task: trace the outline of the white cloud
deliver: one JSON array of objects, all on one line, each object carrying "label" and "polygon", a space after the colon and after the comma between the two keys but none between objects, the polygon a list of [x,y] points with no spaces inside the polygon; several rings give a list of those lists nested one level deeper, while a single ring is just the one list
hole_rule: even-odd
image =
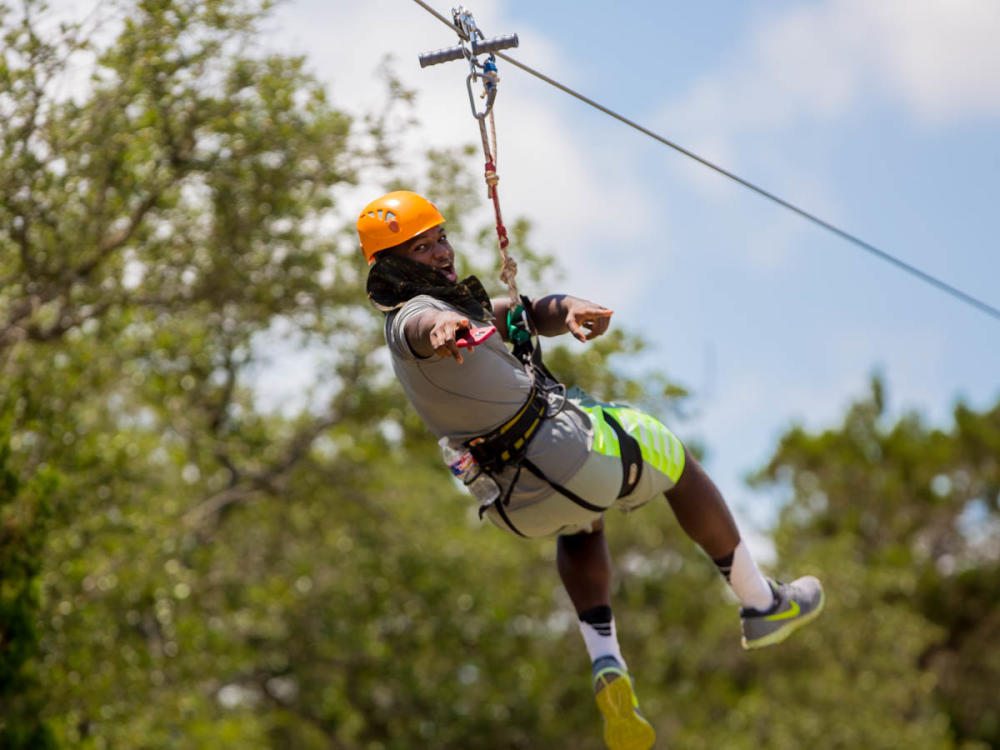
[{"label": "white cloud", "polygon": [[[903,117],[933,128],[983,118],[1000,118],[1000,3],[995,0],[962,0],[946,3],[935,0],[829,0],[803,4],[755,19],[716,70],[693,81],[684,95],[665,104],[651,120],[653,126],[717,165],[757,183],[826,220],[839,222],[840,202],[822,170],[782,160],[780,143],[797,126],[835,126],[842,120],[893,106],[903,109]],[[764,268],[780,266],[789,248],[809,229],[806,222],[775,223],[776,237],[762,238],[749,247],[751,262]],[[739,210],[735,191],[720,176],[687,161],[672,168],[677,178],[696,189],[703,198],[726,204],[725,211]]]},{"label": "white cloud", "polygon": [[887,87],[895,87],[918,114],[932,121],[947,121],[978,117],[1000,117],[1000,5],[994,0],[897,0],[880,3],[854,1],[849,5],[861,8],[879,32],[873,52],[881,58]]},{"label": "white cloud", "polygon": [[832,0],[795,7],[781,15],[761,19],[719,72],[700,80],[682,100],[669,104],[661,118],[694,132],[725,134],[782,128],[804,119],[835,120],[858,106],[866,95],[895,99],[921,120],[937,123],[1000,115],[1000,5],[993,0],[960,0],[944,3],[934,0]]}]

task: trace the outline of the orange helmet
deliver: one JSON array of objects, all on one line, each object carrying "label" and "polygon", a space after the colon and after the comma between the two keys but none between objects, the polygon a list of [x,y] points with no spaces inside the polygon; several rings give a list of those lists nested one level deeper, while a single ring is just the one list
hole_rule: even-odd
[{"label": "orange helmet", "polygon": [[400,244],[444,222],[444,218],[432,203],[418,194],[408,191],[393,191],[369,203],[362,211],[357,222],[357,228],[363,252],[369,264],[373,262],[376,253]]}]

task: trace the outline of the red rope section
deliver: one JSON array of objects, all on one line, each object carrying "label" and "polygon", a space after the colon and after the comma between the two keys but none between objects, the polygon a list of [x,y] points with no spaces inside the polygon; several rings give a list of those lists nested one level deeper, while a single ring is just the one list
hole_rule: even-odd
[{"label": "red rope section", "polygon": [[503,223],[499,201],[497,185],[499,179],[497,174],[495,165],[492,158],[488,158],[485,165],[485,178],[488,189],[488,197],[492,200],[495,212],[496,222],[496,229],[501,250],[506,249],[509,244],[509,239],[506,228]]}]

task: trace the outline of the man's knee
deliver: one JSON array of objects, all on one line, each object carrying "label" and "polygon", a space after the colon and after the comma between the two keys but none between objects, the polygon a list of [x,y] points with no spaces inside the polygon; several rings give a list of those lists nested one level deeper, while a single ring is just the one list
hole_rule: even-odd
[{"label": "man's knee", "polygon": [[568,534],[560,534],[557,538],[561,541],[566,540],[570,543],[573,543],[568,540],[585,539],[595,534],[602,533],[604,529],[604,522],[603,515],[594,520],[591,524],[589,530],[581,530]]},{"label": "man's knee", "polygon": [[690,453],[686,447],[682,445],[684,453],[684,465],[681,473],[674,485],[663,492],[669,501],[673,497],[681,496],[692,487],[703,483],[710,480],[702,467],[695,457]]}]

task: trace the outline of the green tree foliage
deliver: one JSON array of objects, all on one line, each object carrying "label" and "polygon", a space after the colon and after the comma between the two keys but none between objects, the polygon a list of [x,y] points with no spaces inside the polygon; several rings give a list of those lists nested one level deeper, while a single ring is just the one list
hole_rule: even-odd
[{"label": "green tree foliage", "polygon": [[[258,412],[247,384],[256,359],[252,339],[280,321],[295,337],[333,337],[350,313],[337,303],[358,297],[356,288],[337,279],[328,265],[337,257],[332,241],[314,227],[332,208],[330,186],[353,179],[353,162],[363,156],[347,147],[350,119],[327,105],[322,88],[304,72],[303,60],[248,54],[262,8],[240,3],[149,2],[122,9],[117,40],[102,48],[91,48],[77,26],[52,31],[42,7],[30,2],[18,16],[5,7],[0,130],[0,279],[0,404],[12,423],[10,473],[30,477],[34,467],[56,467],[65,479],[52,500],[57,521],[42,555],[44,498],[20,492],[13,507],[34,523],[21,573],[4,578],[5,594],[31,582],[40,560],[45,559],[42,657],[34,667],[48,696],[42,711],[63,742],[107,747],[184,745],[189,735],[211,745],[246,746],[246,731],[216,717],[214,696],[183,682],[198,662],[198,638],[211,638],[213,622],[191,607],[175,616],[175,605],[196,599],[185,587],[192,555],[209,543],[213,525],[233,508],[262,495],[282,496],[282,484],[322,431],[359,406],[352,380],[366,375],[365,350],[336,364],[345,387],[316,413],[285,421]],[[85,91],[58,97],[62,76],[89,55],[94,69]],[[3,642],[5,657],[30,652],[35,633],[21,627],[19,639]],[[176,659],[179,639],[190,647],[189,661]],[[13,704],[27,723],[36,705]],[[372,331],[353,332],[352,352]]]},{"label": "green tree foliage", "polygon": [[[1000,721],[995,696],[1000,683],[1000,652],[996,638],[1000,617],[996,593],[1000,588],[1000,405],[980,414],[959,404],[950,430],[930,427],[914,412],[892,422],[886,414],[884,384],[876,377],[869,396],[851,407],[840,427],[812,435],[797,427],[786,434],[757,480],[786,488],[791,496],[777,529],[776,541],[782,561],[795,568],[822,570],[830,591],[830,619],[824,632],[831,661],[822,675],[827,689],[836,688],[838,703],[853,710],[851,716],[879,718],[887,734],[907,738],[905,746],[949,747],[952,736],[956,747],[1000,747]],[[922,739],[910,737],[909,730],[918,729]]]},{"label": "green tree foliage", "polygon": [[40,709],[44,704],[36,673],[39,643],[37,619],[40,611],[40,576],[45,538],[51,514],[50,496],[56,482],[52,471],[40,470],[25,483],[7,466],[10,459],[9,435],[5,425],[0,433],[0,747],[44,750],[55,746],[52,733],[40,716]]}]

